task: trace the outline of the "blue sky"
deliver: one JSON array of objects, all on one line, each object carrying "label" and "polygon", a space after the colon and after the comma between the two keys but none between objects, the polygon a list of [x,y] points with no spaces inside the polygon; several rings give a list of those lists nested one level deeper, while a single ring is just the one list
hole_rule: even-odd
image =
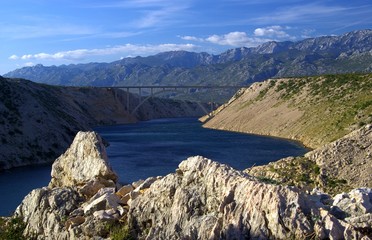
[{"label": "blue sky", "polygon": [[38,64],[49,65],[73,64],[91,62],[111,62],[124,57],[145,56],[165,51],[182,50],[218,54],[228,49],[245,46],[252,47],[267,41],[298,41],[305,38],[327,35],[339,35],[349,31],[372,28],[372,0],[325,0],[319,1],[283,0],[279,1],[275,0],[13,0],[1,2],[0,13],[0,74],[22,67]]}]

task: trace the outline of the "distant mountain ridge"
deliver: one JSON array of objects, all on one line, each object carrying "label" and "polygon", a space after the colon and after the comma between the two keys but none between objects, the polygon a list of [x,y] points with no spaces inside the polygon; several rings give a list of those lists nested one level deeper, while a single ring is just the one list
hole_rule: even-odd
[{"label": "distant mountain ridge", "polygon": [[372,72],[372,30],[368,29],[350,32],[339,36],[327,36],[307,39],[297,42],[267,42],[257,47],[249,48],[244,47],[232,49],[218,55],[214,55],[204,52],[200,53],[181,51],[164,52],[152,56],[144,57],[125,58],[121,60],[109,63],[93,63],[72,65],[50,66],[36,65],[15,70],[4,75],[5,77],[24,78],[37,82],[58,85],[89,86],[151,85],[210,85],[214,84],[225,85],[244,85],[270,78],[356,72]]}]

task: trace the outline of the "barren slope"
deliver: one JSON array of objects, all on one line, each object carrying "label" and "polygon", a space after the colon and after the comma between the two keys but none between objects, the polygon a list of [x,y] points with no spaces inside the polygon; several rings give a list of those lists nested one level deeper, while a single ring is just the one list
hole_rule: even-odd
[{"label": "barren slope", "polygon": [[301,141],[308,147],[316,148],[335,140],[364,125],[372,122],[372,74],[346,74],[344,75],[328,75],[316,77],[282,79],[268,80],[262,83],[255,83],[249,88],[240,90],[229,102],[215,111],[211,116],[202,118],[205,127],[250,133],[288,138]]}]

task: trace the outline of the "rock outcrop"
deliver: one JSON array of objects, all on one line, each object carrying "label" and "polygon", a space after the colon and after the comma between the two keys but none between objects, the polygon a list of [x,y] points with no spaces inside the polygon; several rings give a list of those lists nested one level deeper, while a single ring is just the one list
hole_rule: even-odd
[{"label": "rock outcrop", "polygon": [[274,182],[282,184],[293,185],[303,188],[305,190],[310,190],[315,187],[331,194],[339,193],[341,191],[346,191],[352,188],[365,187],[372,188],[372,125],[367,125],[335,141],[315,150],[309,152],[303,157],[290,157],[283,159],[261,166],[255,166],[244,171],[251,175]]},{"label": "rock outcrop", "polygon": [[98,134],[94,132],[78,132],[70,148],[53,163],[51,174],[52,178],[49,187],[65,187],[82,186],[88,183],[89,181],[98,179],[100,180],[104,179],[110,181],[116,182],[117,176],[108,164],[108,158],[102,140]]},{"label": "rock outcrop", "polygon": [[[370,221],[372,213],[372,190],[367,188],[354,190],[337,196],[333,199],[328,195],[321,193],[307,194],[297,188],[264,183],[252,176],[227,166],[199,156],[193,157],[181,162],[176,172],[163,177],[153,177],[120,187],[116,180],[118,179],[109,167],[101,139],[93,132],[82,132],[77,135],[73,144],[53,165],[53,178],[49,187],[37,189],[28,194],[16,211],[15,216],[21,217],[26,223],[25,236],[32,236],[38,239],[99,239],[111,237],[119,232],[121,238],[128,237],[142,239],[284,239],[292,238],[301,239],[309,238],[320,239],[370,239],[372,232],[372,227]],[[123,229],[127,231],[117,231]]]},{"label": "rock outcrop", "polygon": [[367,125],[352,132],[344,137],[324,146],[324,147],[317,149],[305,154],[305,157],[315,162],[321,168],[321,174],[330,178],[336,178],[344,180],[353,188],[363,186],[372,188],[372,125]]},{"label": "rock outcrop", "polygon": [[[263,183],[244,173],[202,157],[192,157],[180,164],[175,174],[168,175],[152,184],[144,193],[131,202],[129,214],[129,222],[138,236],[147,239],[287,239],[291,238],[302,239],[310,237],[322,239],[326,238],[335,239],[341,239],[362,238],[364,234],[350,223],[338,218],[331,213],[332,204],[327,205],[323,195],[307,195],[296,188]],[[362,197],[369,205],[372,200],[370,193],[364,192]],[[328,202],[333,202],[328,195]],[[369,232],[372,226],[368,224]]]}]

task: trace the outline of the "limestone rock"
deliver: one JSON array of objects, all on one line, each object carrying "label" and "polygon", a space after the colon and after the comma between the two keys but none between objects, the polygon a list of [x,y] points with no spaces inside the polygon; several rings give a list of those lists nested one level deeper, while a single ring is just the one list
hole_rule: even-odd
[{"label": "limestone rock", "polygon": [[335,178],[345,180],[352,188],[365,187],[372,188],[372,124],[363,127],[347,135],[342,138],[324,146],[324,147],[314,150],[306,154],[305,156],[320,166],[324,175],[331,178]]},{"label": "limestone rock", "polygon": [[275,238],[285,239],[292,235],[301,238],[313,231],[312,226],[305,216],[309,211],[302,193],[295,189],[259,183],[253,178],[243,173],[226,166],[201,157],[193,157],[179,164],[179,172],[167,176],[153,183],[149,189],[132,201],[129,214],[129,222],[140,234],[147,229],[149,233],[146,239],[216,239]]},{"label": "limestone rock", "polygon": [[80,204],[82,200],[77,192],[77,191],[67,188],[56,188],[52,189],[44,188],[40,188],[34,190],[25,197],[25,198],[15,211],[15,215],[24,219],[27,224],[25,231],[25,234],[32,234],[36,233],[38,235],[38,239],[65,239],[59,234],[63,232],[64,224],[64,219]]},{"label": "limestone rock", "polygon": [[[316,187],[321,189],[329,193],[334,194],[344,191],[348,191],[353,188],[367,187],[372,188],[372,125],[366,125],[360,129],[356,130],[340,139],[309,152],[303,157],[289,157],[261,166],[255,166],[246,170],[247,173],[262,179],[272,180],[282,184],[299,186],[305,190]],[[300,176],[306,176],[305,179]]]},{"label": "limestone rock", "polygon": [[106,189],[102,189],[94,196],[93,196],[84,208],[84,214],[90,214],[100,210],[112,209],[117,210],[118,206],[120,206],[121,202],[120,198],[115,193],[115,189],[113,188],[104,188]]},{"label": "limestone rock", "polygon": [[[139,238],[144,239],[303,239],[307,238],[322,239],[360,239],[365,235],[351,224],[332,215],[324,203],[329,201],[329,195],[325,201],[323,195],[308,195],[296,188],[262,183],[245,173],[201,157],[191,157],[180,164],[176,172],[155,181],[148,189],[131,201],[128,217],[128,222]],[[360,216],[364,219],[354,219],[354,222],[362,221],[370,216]],[[367,229],[371,229],[371,224],[367,224]]]},{"label": "limestone rock", "polygon": [[336,206],[343,211],[347,213],[348,216],[360,216],[368,213],[372,213],[372,189],[364,188],[360,188],[358,189],[354,189],[348,193],[344,193],[336,195],[334,199],[333,205]]},{"label": "limestone rock", "polygon": [[99,135],[94,132],[79,132],[76,136],[70,148],[53,163],[51,175],[52,177],[49,187],[58,187],[81,186],[94,179],[103,178],[101,179],[116,181],[118,176],[113,171],[109,165],[105,148]]},{"label": "limestone rock", "polygon": [[127,185],[125,185],[120,188],[117,192],[118,195],[122,197],[123,197],[129,193],[134,190],[133,186],[129,184]]},{"label": "limestone rock", "polygon": [[98,179],[91,180],[84,185],[83,187],[79,188],[79,193],[86,197],[88,199],[95,195],[100,189],[109,187],[111,188],[115,188],[116,186],[115,182],[112,180],[108,180],[101,178],[96,178]]}]

